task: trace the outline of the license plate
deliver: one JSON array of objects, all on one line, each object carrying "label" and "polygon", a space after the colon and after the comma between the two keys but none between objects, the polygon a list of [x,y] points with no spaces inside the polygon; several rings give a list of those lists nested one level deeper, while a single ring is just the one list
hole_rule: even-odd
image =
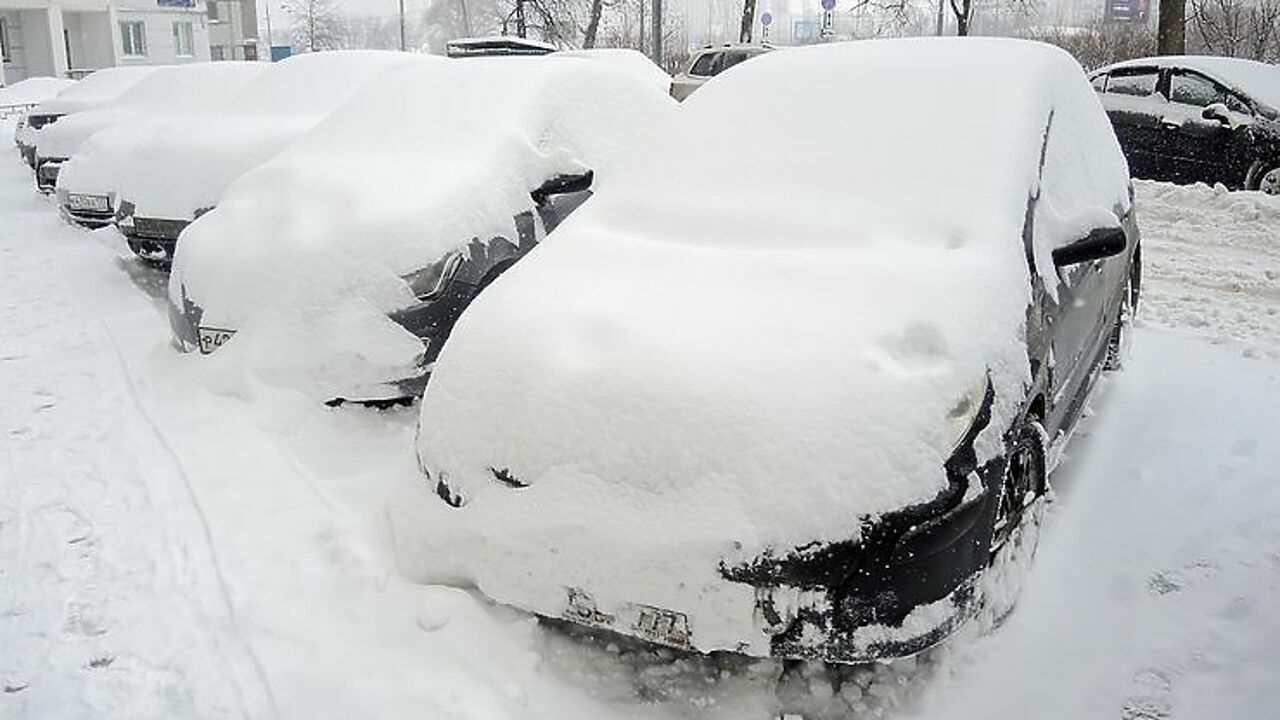
[{"label": "license plate", "polygon": [[203,327],[199,327],[198,331],[199,349],[202,354],[210,354],[220,347],[235,334],[235,330],[231,330]]},{"label": "license plate", "polygon": [[649,606],[638,606],[638,615],[633,629],[639,636],[652,642],[672,646],[686,648],[690,647],[690,628],[686,614]]},{"label": "license plate", "polygon": [[68,204],[71,209],[76,210],[106,212],[110,209],[109,201],[106,196],[94,195],[72,194],[68,196]]}]

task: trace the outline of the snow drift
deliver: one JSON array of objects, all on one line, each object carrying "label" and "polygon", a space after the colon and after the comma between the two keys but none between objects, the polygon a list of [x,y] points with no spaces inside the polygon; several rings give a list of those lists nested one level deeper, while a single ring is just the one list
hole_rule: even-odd
[{"label": "snow drift", "polygon": [[473,241],[517,237],[513,216],[533,208],[530,192],[556,176],[593,171],[600,186],[607,186],[614,168],[676,107],[662,89],[608,63],[561,57],[519,58],[464,58],[404,67],[381,78],[285,152],[236,181],[217,208],[184,231],[171,272],[170,300],[177,309],[192,303],[202,309],[200,324],[238,330],[236,337],[213,358],[297,386],[322,399],[343,396],[361,386],[400,379],[412,373],[423,344],[385,315],[416,301],[402,277]]},{"label": "snow drift", "polygon": [[[753,587],[724,581],[718,566],[803,546],[858,538],[860,521],[931,498],[947,484],[943,466],[958,437],[944,418],[989,375],[996,394],[994,417],[978,449],[994,456],[1029,380],[1024,324],[1031,288],[1024,234],[1030,197],[1039,195],[1030,259],[1051,287],[1058,281],[1047,254],[1098,222],[1114,227],[1129,205],[1126,165],[1105,116],[1078,64],[1062,51],[1035,43],[969,38],[960,40],[867,41],[771,53],[727,71],[687,100],[654,147],[621,173],[545,244],[496,282],[464,313],[438,362],[422,404],[418,457],[430,477],[419,496],[392,506],[398,547],[407,571],[418,579],[473,584],[497,600],[558,617],[565,611],[566,588],[587,588],[605,613],[645,604],[689,613],[694,648],[768,652],[768,636],[752,625]],[[457,508],[433,496],[441,488]]]}]

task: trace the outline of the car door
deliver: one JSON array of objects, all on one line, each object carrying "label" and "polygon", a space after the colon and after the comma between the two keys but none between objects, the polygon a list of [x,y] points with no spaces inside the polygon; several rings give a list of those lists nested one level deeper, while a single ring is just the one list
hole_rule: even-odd
[{"label": "car door", "polygon": [[1174,162],[1170,169],[1172,176],[1167,179],[1182,183],[1196,182],[1238,184],[1243,178],[1230,176],[1229,169],[1234,165],[1232,151],[1235,129],[1241,123],[1231,117],[1233,111],[1227,110],[1224,118],[1205,118],[1205,109],[1216,104],[1226,105],[1228,92],[1214,81],[1194,71],[1175,69],[1169,74],[1168,99],[1162,118],[1164,154]]},{"label": "car door", "polygon": [[1160,72],[1157,67],[1127,67],[1114,69],[1108,74],[1102,98],[1103,104],[1124,153],[1129,162],[1131,176],[1152,179],[1163,179],[1162,174],[1165,170],[1161,152],[1162,132],[1161,122],[1167,102],[1158,91]]}]

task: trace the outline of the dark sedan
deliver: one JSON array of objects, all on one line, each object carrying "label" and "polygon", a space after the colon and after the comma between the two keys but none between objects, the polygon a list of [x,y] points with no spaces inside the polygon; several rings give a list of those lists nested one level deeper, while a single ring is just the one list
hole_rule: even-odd
[{"label": "dark sedan", "polygon": [[1091,76],[1092,84],[1101,97],[1134,177],[1179,183],[1220,183],[1231,189],[1259,190],[1269,194],[1280,194],[1280,68],[1244,59],[1188,56],[1138,59],[1102,68]]}]

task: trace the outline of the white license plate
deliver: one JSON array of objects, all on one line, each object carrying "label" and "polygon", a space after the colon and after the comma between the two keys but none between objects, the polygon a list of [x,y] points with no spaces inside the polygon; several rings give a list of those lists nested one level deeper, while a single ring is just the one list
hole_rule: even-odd
[{"label": "white license plate", "polygon": [[198,331],[199,349],[202,354],[210,354],[220,347],[235,334],[235,330],[230,330],[205,327],[199,327]]},{"label": "white license plate", "polygon": [[71,209],[76,210],[106,212],[110,209],[109,201],[106,196],[94,195],[72,194],[68,196],[68,204]]},{"label": "white license plate", "polygon": [[633,628],[637,635],[652,642],[678,647],[686,648],[690,647],[691,634],[687,614],[649,606],[639,605],[637,618]]}]

